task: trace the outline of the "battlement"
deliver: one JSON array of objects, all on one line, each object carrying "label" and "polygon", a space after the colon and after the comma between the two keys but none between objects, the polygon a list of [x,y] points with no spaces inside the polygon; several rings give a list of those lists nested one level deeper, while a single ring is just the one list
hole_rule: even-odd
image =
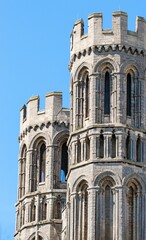
[{"label": "battlement", "polygon": [[69,122],[69,109],[63,109],[62,104],[62,92],[51,92],[46,94],[45,103],[45,109],[43,110],[39,110],[39,96],[34,96],[29,99],[26,106],[24,104],[20,111],[20,130],[21,132],[26,128],[29,126],[37,126],[41,123],[51,122],[58,121],[64,121]]},{"label": "battlement", "polygon": [[127,45],[132,47],[139,48],[145,50],[146,48],[146,20],[142,17],[137,17],[136,20],[136,24],[135,31],[129,31],[128,28],[128,17],[127,13],[119,11],[117,12],[113,12],[112,17],[112,29],[110,30],[104,30],[103,27],[103,20],[102,13],[95,13],[88,16],[88,32],[86,36],[84,33],[84,23],[82,19],[78,20],[74,25],[73,30],[71,36],[71,55],[76,54],[76,53],[85,49],[89,48],[89,46],[108,45]]}]

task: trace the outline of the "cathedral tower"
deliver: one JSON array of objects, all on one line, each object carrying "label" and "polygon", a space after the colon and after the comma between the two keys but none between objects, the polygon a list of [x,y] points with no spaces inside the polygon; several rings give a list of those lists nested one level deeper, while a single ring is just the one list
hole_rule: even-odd
[{"label": "cathedral tower", "polygon": [[46,95],[46,105],[45,110],[41,111],[39,109],[39,97],[33,97],[28,101],[27,106],[23,106],[20,113],[20,133],[19,140],[20,144],[19,161],[18,198],[16,205],[16,225],[15,240],[50,240],[52,239],[59,240],[60,238],[62,226],[62,212],[65,207],[66,201],[66,182],[65,178],[67,173],[68,156],[67,149],[67,141],[69,133],[68,125],[69,123],[69,110],[62,108],[62,93],[58,92],[53,92]]},{"label": "cathedral tower", "polygon": [[102,25],[102,14],[98,13],[88,16],[88,33],[84,34],[84,25],[82,20],[77,21],[74,26],[71,36],[71,55],[69,68],[71,75],[71,87],[70,134],[68,142],[69,154],[68,188],[67,203],[68,226],[67,231],[67,239],[72,240],[135,240],[146,239],[146,170],[146,137],[145,133],[146,129],[146,85],[145,81],[146,61],[145,53],[146,49],[146,20],[137,16],[136,25],[136,31],[132,32],[127,29],[127,14],[123,12],[114,12],[112,16],[112,30],[103,30]]},{"label": "cathedral tower", "polygon": [[46,95],[46,106],[44,111],[39,111],[39,97],[33,97],[28,101],[27,106],[23,106],[21,110],[20,129],[19,175],[18,188],[18,200],[16,204],[16,225],[15,240],[146,240],[146,234],[146,19],[137,16],[135,32],[127,30],[127,14],[123,12],[114,12],[112,18],[112,30],[103,30],[102,23],[102,14],[98,13],[93,14],[88,17],[88,33],[84,34],[84,25],[82,19],[76,22],[71,33],[70,60],[69,68],[71,76],[70,92],[71,102],[70,110],[62,108],[62,94],[58,92],[53,92]]}]

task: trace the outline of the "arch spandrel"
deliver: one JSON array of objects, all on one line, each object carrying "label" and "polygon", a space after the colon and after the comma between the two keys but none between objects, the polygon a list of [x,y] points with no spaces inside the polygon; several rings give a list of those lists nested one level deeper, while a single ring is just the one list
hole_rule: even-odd
[{"label": "arch spandrel", "polygon": [[92,185],[96,186],[100,186],[105,179],[106,181],[106,178],[109,179],[107,178],[111,179],[115,186],[121,186],[122,184],[121,178],[116,174],[113,172],[109,171],[105,171],[105,172],[99,174],[98,177],[96,174],[96,177],[95,177],[93,182],[95,183]]},{"label": "arch spandrel", "polygon": [[76,192],[81,182],[82,184],[84,182],[85,183],[89,186],[90,186],[89,182],[86,176],[85,175],[81,175],[81,176],[77,178],[72,187],[72,192]]},{"label": "arch spandrel", "polygon": [[144,71],[143,66],[141,66],[137,63],[134,61],[131,60],[127,61],[121,64],[120,68],[120,72],[123,73],[127,74],[127,73],[131,72],[134,77],[138,77],[142,78],[144,75]]},{"label": "arch spandrel", "polygon": [[51,141],[51,136],[50,138],[49,134],[43,133],[44,132],[40,133],[39,133],[34,136],[31,140],[29,144],[29,149],[33,149],[40,141],[44,141],[46,144],[47,147],[49,145]]},{"label": "arch spandrel", "polygon": [[111,58],[106,57],[101,59],[97,62],[96,63],[93,69],[93,73],[97,73],[96,72],[100,73],[104,72],[107,68],[111,70],[113,72],[119,72],[119,64],[116,62]]},{"label": "arch spandrel", "polygon": [[122,185],[126,187],[126,185],[127,187],[129,183],[133,181],[134,182],[137,184],[139,184],[139,186],[141,186],[143,192],[145,192],[146,190],[146,180],[143,175],[142,178],[139,174],[133,173],[132,174],[128,174],[127,176],[123,178],[122,183]]},{"label": "arch spandrel", "polygon": [[61,144],[62,142],[62,144],[66,141],[68,140],[69,134],[69,130],[63,130],[61,131],[55,135],[54,136],[53,140],[52,141],[53,144]]},{"label": "arch spandrel", "polygon": [[74,72],[75,72],[74,78],[75,80],[79,77],[77,76],[80,76],[81,72],[87,72],[88,70],[89,75],[92,74],[93,67],[90,63],[86,62],[82,62],[84,63],[81,63],[78,67]]}]

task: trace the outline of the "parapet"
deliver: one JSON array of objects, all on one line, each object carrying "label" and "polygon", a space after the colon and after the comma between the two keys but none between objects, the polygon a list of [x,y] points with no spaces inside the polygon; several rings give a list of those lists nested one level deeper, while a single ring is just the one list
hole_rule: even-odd
[{"label": "parapet", "polygon": [[43,123],[46,124],[49,122],[55,122],[57,121],[69,123],[69,109],[64,109],[62,106],[62,92],[51,92],[46,94],[45,103],[45,109],[43,110],[39,110],[39,96],[34,96],[29,99],[26,106],[24,104],[20,111],[20,131],[23,132],[24,130],[25,129],[31,126],[38,126],[38,125]]},{"label": "parapet", "polygon": [[142,17],[137,17],[136,20],[136,26],[135,31],[129,31],[128,28],[128,17],[127,13],[119,11],[117,12],[113,12],[112,17],[112,29],[108,30],[103,30],[103,20],[102,13],[95,13],[88,16],[88,32],[85,36],[84,29],[84,23],[82,19],[78,20],[74,25],[73,30],[71,34],[71,55],[76,54],[84,49],[88,49],[90,47],[88,46],[109,45],[113,45],[111,44],[120,45],[128,45],[132,47],[139,48],[145,50],[146,48],[146,20]]}]

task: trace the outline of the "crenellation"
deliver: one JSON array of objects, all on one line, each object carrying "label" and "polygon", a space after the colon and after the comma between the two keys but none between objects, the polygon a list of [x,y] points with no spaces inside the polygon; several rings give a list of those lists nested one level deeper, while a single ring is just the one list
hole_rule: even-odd
[{"label": "crenellation", "polygon": [[112,29],[103,29],[103,18],[101,13],[95,13],[88,16],[88,34],[84,36],[84,30],[83,32],[84,25],[83,20],[79,20],[75,23],[71,37],[72,38],[71,43],[71,58],[73,54],[78,54],[78,52],[93,46],[100,45],[104,46],[105,45],[110,45],[114,44],[119,45],[126,45],[130,46],[134,48],[146,49],[146,21],[145,19],[141,17],[137,17],[136,20],[136,29],[137,30],[133,31],[128,30],[128,17],[127,13],[119,11],[115,12],[113,12],[112,17]]},{"label": "crenellation", "polygon": [[20,111],[20,133],[25,132],[25,128],[26,129],[29,127],[27,126],[32,126],[32,129],[36,129],[36,127],[37,125],[39,129],[40,123],[46,122],[47,123],[48,121],[53,122],[59,120],[61,121],[59,122],[65,122],[67,126],[69,122],[69,109],[66,108],[66,109],[62,107],[62,93],[60,92],[51,92],[47,94],[46,93],[45,105],[45,109],[43,110],[39,110],[39,97],[37,96],[32,97],[28,100],[27,104],[27,108],[26,105],[23,106]]}]

